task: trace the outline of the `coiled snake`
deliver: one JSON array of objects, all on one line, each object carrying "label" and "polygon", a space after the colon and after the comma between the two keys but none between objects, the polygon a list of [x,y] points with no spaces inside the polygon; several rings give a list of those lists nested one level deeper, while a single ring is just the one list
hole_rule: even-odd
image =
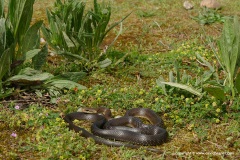
[{"label": "coiled snake", "polygon": [[[165,127],[162,119],[153,111],[149,109],[145,108],[136,108],[128,110],[123,117],[111,119],[111,111],[105,107],[101,107],[96,109],[85,109],[85,111],[93,110],[97,113],[75,112],[67,114],[64,118],[65,122],[68,123],[68,127],[73,130],[80,133],[81,136],[94,139],[95,142],[99,144],[104,144],[110,146],[123,146],[133,148],[138,148],[142,145],[159,145],[166,142],[168,135],[167,131],[164,129]],[[73,122],[75,119],[80,120],[85,120],[93,122],[91,128],[91,133],[83,128],[76,126]],[[152,124],[144,124],[139,117],[145,118]],[[156,152],[160,152],[159,150],[151,148],[146,148],[147,150]]]}]

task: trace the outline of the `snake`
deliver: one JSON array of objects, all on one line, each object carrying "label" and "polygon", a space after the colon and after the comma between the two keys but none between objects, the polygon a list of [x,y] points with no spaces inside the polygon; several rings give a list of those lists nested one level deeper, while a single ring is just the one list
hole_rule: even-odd
[{"label": "snake", "polygon": [[[103,144],[108,146],[119,147],[123,147],[121,146],[138,149],[142,146],[153,146],[160,145],[168,140],[168,133],[165,128],[164,122],[153,110],[146,108],[134,108],[126,111],[125,115],[121,117],[117,118],[112,118],[111,110],[105,107],[101,107],[97,108],[86,108],[79,112],[73,112],[65,115],[64,120],[68,125],[69,129],[79,133],[82,137],[91,138],[98,144]],[[75,120],[84,120],[92,122],[91,129],[91,133],[85,129],[74,124],[73,121]],[[162,153],[160,150],[153,148],[147,148],[145,150]],[[151,124],[145,124],[140,118],[147,119]]]}]

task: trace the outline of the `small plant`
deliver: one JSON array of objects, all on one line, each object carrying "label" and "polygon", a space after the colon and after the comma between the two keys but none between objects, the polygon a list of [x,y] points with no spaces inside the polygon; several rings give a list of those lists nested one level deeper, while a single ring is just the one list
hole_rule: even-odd
[{"label": "small plant", "polygon": [[31,26],[30,25],[32,19],[33,7],[35,0],[21,0],[17,1],[13,0],[10,0],[8,4],[8,11],[5,18],[4,7],[4,1],[2,0],[0,3],[0,98],[8,95],[11,93],[11,89],[4,92],[2,87],[5,80],[14,75],[18,74],[22,67],[24,62],[28,61],[32,61],[32,66],[37,69],[40,69],[43,64],[45,63],[45,59],[47,55],[47,48],[46,44],[41,50],[40,48],[40,43],[39,30],[42,24],[42,21],[38,21]]},{"label": "small plant", "polygon": [[[237,16],[236,15],[233,19],[227,18],[225,24],[224,22],[224,26],[222,34],[218,42],[218,45],[219,51],[218,53],[212,44],[211,46],[212,48],[216,57],[226,76],[225,80],[224,81],[223,86],[228,87],[231,92],[232,99],[234,99],[236,90],[239,94],[240,92],[240,71],[239,73],[240,65],[240,29],[239,24],[240,26],[239,20]],[[224,90],[221,91],[224,92]]]},{"label": "small plant", "polygon": [[202,11],[203,12],[199,12],[199,15],[194,17],[192,16],[190,17],[199,23],[203,25],[207,24],[216,23],[214,22],[219,22],[223,23],[225,19],[224,20],[224,16],[220,15],[217,11],[218,10],[215,10],[204,7]]},{"label": "small plant", "polygon": [[136,14],[140,17],[145,17],[143,18],[152,17],[156,15],[155,11],[147,11],[139,10]]},{"label": "small plant", "polygon": [[[47,10],[47,15],[49,24],[49,28],[43,26],[42,29],[43,33],[50,46],[54,48],[57,54],[61,54],[65,56],[74,58],[83,61],[84,65],[94,66],[101,56],[100,46],[102,43],[108,32],[112,30],[116,26],[122,22],[128,15],[120,21],[115,23],[108,27],[110,19],[111,13],[111,7],[107,5],[97,3],[97,0],[94,0],[94,8],[90,10],[85,11],[85,2],[76,0],[66,0],[63,2],[57,0],[55,4],[55,10],[51,11]],[[111,60],[106,59],[97,65],[104,67],[111,64]]]},{"label": "small plant", "polygon": [[[44,87],[48,89],[54,87],[58,89],[68,88],[68,89],[76,87],[79,89],[86,88],[74,82],[67,80],[63,80],[56,77],[49,73],[43,73],[39,71],[44,64],[45,64],[48,53],[48,46],[44,45],[40,50],[40,35],[39,31],[41,26],[43,22],[39,21],[30,26],[32,18],[33,10],[33,5],[36,0],[21,0],[17,1],[13,0],[9,0],[7,16],[5,19],[4,8],[4,1],[0,1],[0,67],[0,99],[11,95],[13,91],[13,88],[11,88],[10,84],[15,84],[20,87],[21,86],[37,86]],[[29,68],[24,65],[25,62],[30,62],[32,68]],[[73,77],[75,73],[71,74],[71,76],[69,72],[69,76],[64,79],[69,79],[69,77]],[[6,87],[3,90],[3,85]]]},{"label": "small plant", "polygon": [[[173,92],[173,88],[167,89],[166,85],[169,86],[181,89],[186,91],[189,93],[202,97],[203,95],[203,84],[207,82],[211,77],[215,71],[214,70],[210,65],[211,64],[206,64],[212,69],[211,72],[206,72],[201,76],[194,79],[184,71],[182,75],[180,73],[179,64],[176,60],[174,63],[174,67],[176,76],[175,78],[174,75],[172,71],[169,72],[169,82],[165,82],[164,78],[161,75],[156,81],[158,86],[162,88],[163,92],[166,94],[171,91]],[[202,60],[204,60],[198,53],[197,56],[202,58]],[[204,61],[205,63],[207,62],[205,61]],[[178,92],[180,92],[179,89]]]},{"label": "small plant", "polygon": [[[169,81],[171,82],[164,82],[163,78],[160,77],[157,81],[157,83],[163,90],[166,93],[165,85],[167,85],[185,90],[200,97],[205,91],[220,100],[225,101],[227,96],[228,96],[230,91],[231,92],[230,96],[233,101],[236,96],[236,91],[239,95],[240,91],[240,71],[239,73],[240,65],[240,35],[239,20],[235,15],[234,19],[227,18],[223,30],[222,35],[218,42],[219,51],[218,53],[210,41],[210,43],[215,56],[217,60],[224,72],[223,80],[219,79],[219,76],[217,71],[211,64],[198,54],[195,55],[199,59],[198,62],[205,66],[209,68],[209,71],[205,71],[202,78],[196,80],[195,87],[193,88],[194,85],[187,84],[182,80],[181,82],[179,70],[175,68],[177,77],[175,81],[172,72],[170,72]],[[186,77],[184,73],[182,78]]]}]

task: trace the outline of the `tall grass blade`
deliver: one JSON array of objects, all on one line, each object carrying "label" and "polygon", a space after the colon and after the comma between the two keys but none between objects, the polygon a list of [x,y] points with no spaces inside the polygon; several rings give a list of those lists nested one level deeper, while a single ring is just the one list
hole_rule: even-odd
[{"label": "tall grass blade", "polygon": [[28,29],[29,28],[32,17],[33,9],[33,5],[35,1],[36,0],[10,0],[9,2],[9,6],[8,11],[9,9],[8,15],[13,27],[14,31],[13,30],[14,36],[20,44],[24,34]]},{"label": "tall grass blade", "polygon": [[6,0],[0,0],[0,18],[3,18],[4,16],[4,1]]},{"label": "tall grass blade", "polygon": [[6,47],[6,31],[5,24],[5,20],[6,19],[2,18],[0,20],[0,58],[3,53]]},{"label": "tall grass blade", "polygon": [[10,70],[11,58],[10,48],[6,50],[5,50],[0,58],[0,80],[2,80],[3,76]]}]

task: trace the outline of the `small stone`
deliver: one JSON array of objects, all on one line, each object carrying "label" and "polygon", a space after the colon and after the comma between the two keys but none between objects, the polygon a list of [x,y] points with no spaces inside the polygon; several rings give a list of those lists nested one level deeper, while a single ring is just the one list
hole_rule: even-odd
[{"label": "small stone", "polygon": [[233,139],[233,137],[231,136],[227,138],[226,137],[226,141],[232,141]]},{"label": "small stone", "polygon": [[183,3],[183,7],[187,10],[189,10],[193,8],[194,7],[193,4],[188,1],[186,1]]},{"label": "small stone", "polygon": [[40,38],[40,44],[45,44],[47,42],[43,39],[45,38]]},{"label": "small stone", "polygon": [[55,56],[55,53],[51,52],[48,54],[51,56]]},{"label": "small stone", "polygon": [[206,7],[212,9],[217,9],[221,8],[221,4],[215,0],[202,0],[202,2],[200,4],[201,7]]}]

